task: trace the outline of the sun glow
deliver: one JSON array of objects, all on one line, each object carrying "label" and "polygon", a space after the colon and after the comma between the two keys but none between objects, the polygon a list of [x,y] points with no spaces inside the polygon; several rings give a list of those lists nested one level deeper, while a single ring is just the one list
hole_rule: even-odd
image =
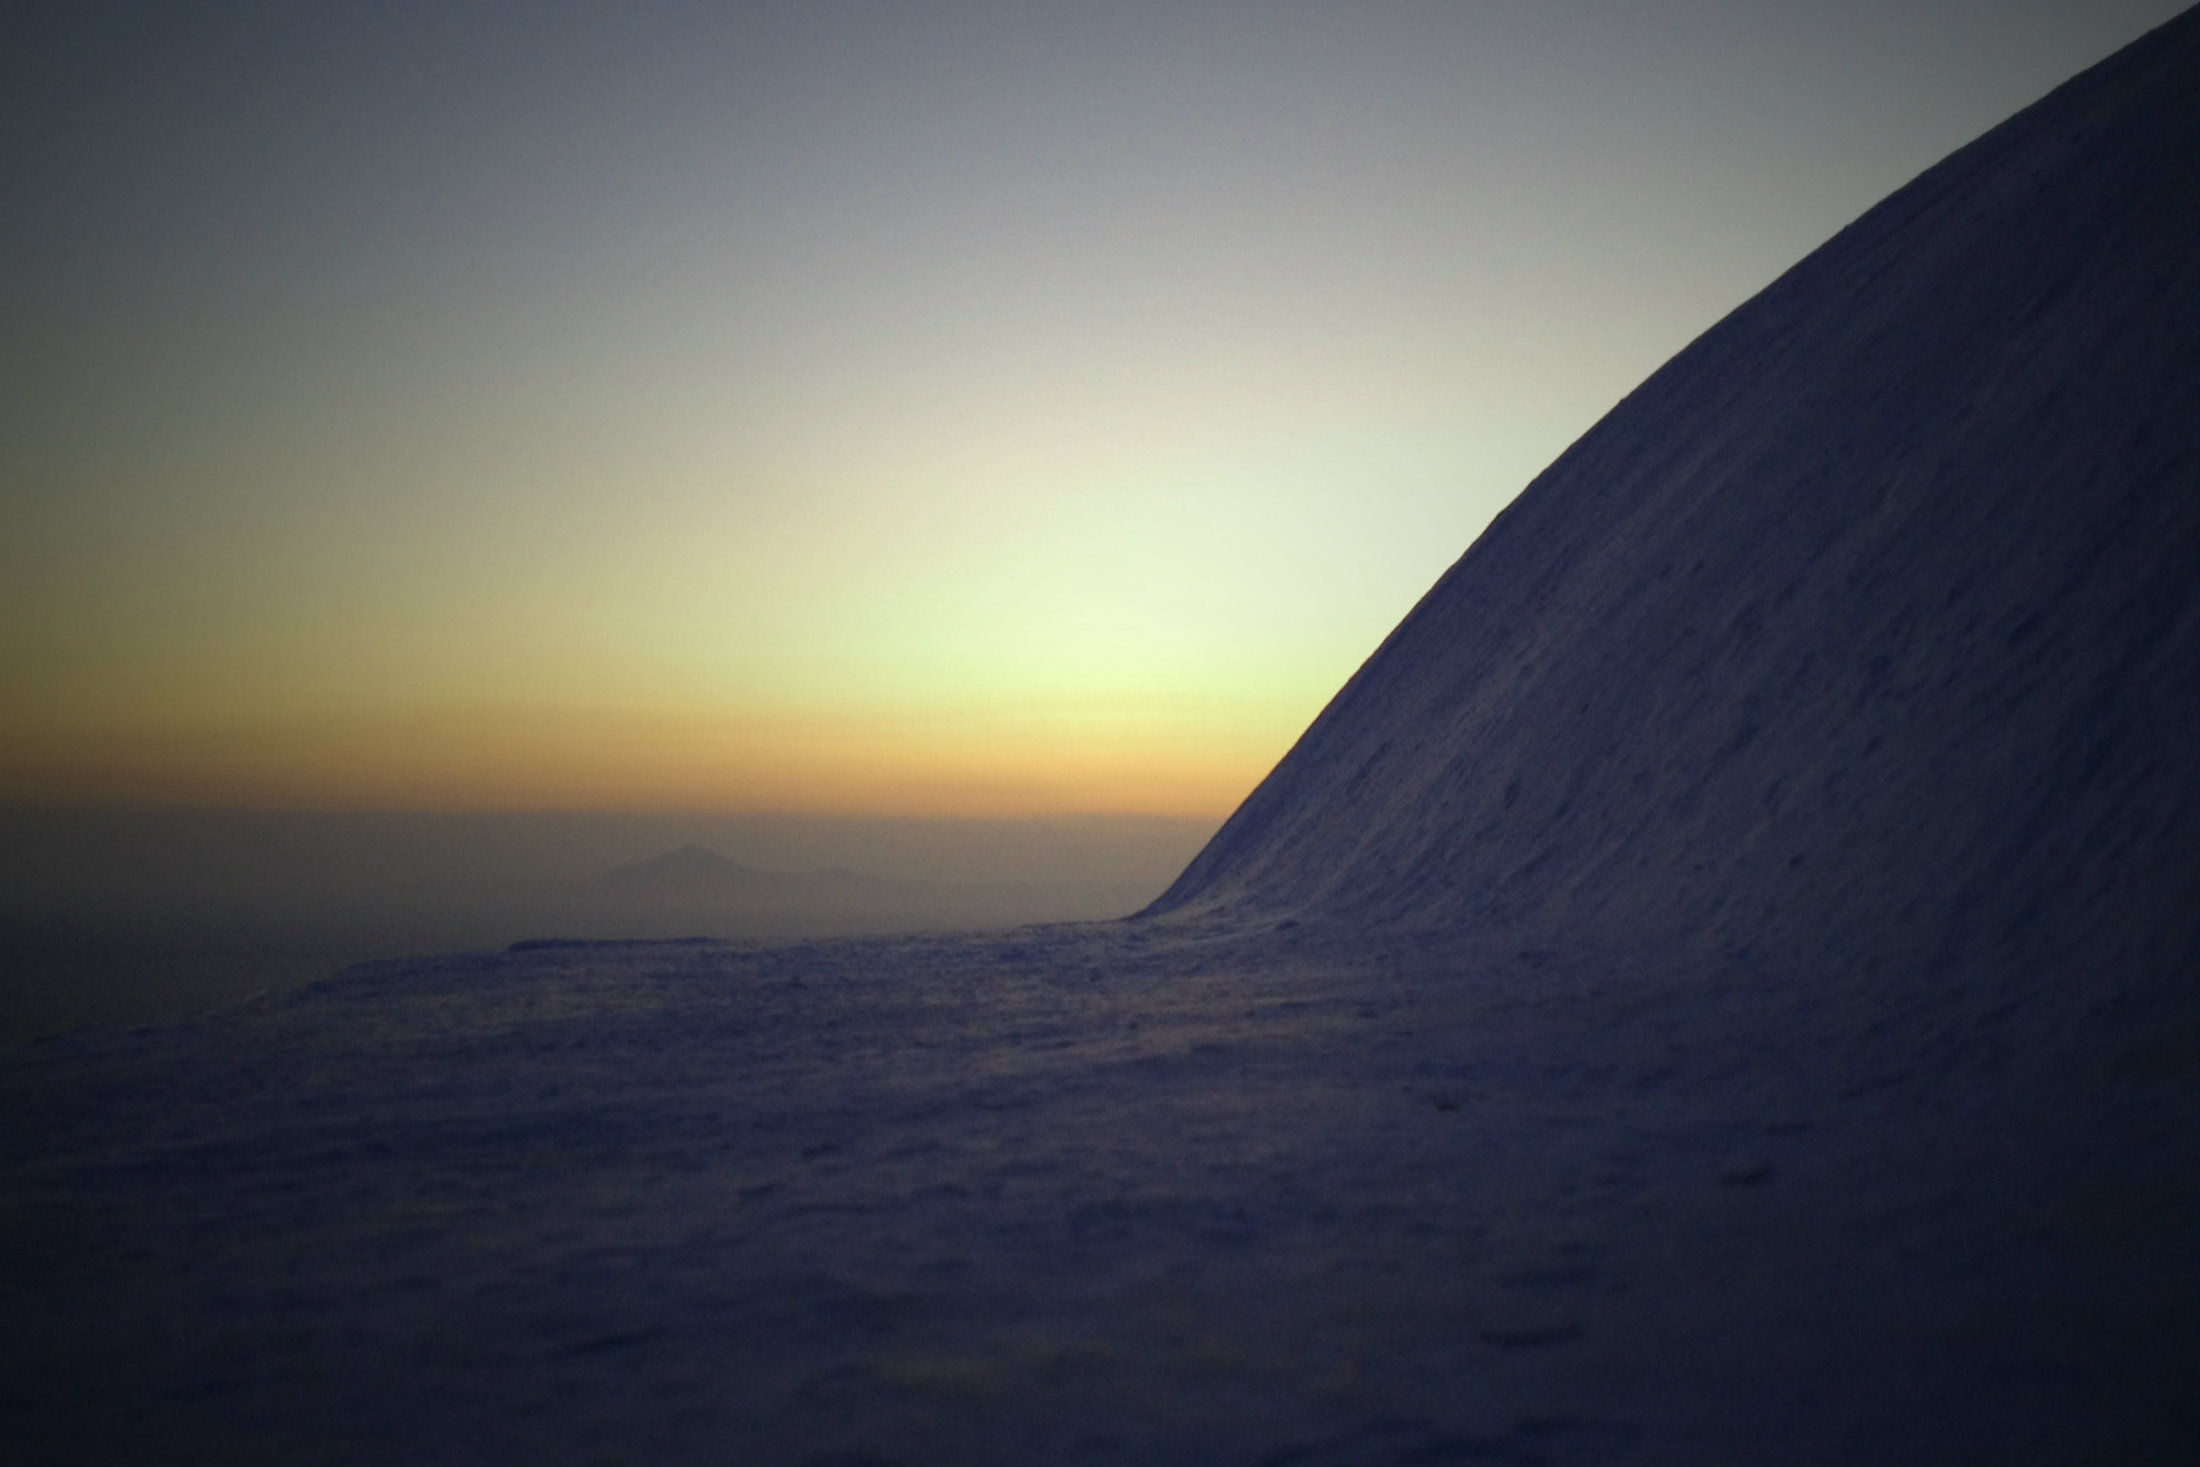
[{"label": "sun glow", "polygon": [[[521,37],[459,5],[391,16],[310,8],[245,22],[196,10],[20,41],[38,79],[0,156],[17,217],[0,283],[0,374],[11,412],[0,446],[0,800],[510,806],[600,804],[1223,813],[1503,504],[1661,360],[1914,170],[2143,27],[2137,15],[2048,31],[1920,18],[1696,17],[1614,6],[1586,30],[1529,7],[1362,7],[1346,13],[1102,6],[994,26],[950,6],[882,14],[822,5],[542,16]],[[1769,76],[1874,79],[1882,105],[1853,107],[1849,84],[1749,89]]]}]

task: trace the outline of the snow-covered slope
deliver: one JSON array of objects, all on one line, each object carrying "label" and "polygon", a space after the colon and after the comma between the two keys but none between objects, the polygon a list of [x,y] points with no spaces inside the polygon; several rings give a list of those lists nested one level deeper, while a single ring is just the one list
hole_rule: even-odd
[{"label": "snow-covered slope", "polygon": [[1257,913],[1391,926],[1664,937],[1716,951],[2079,965],[2135,983],[2190,979],[2200,961],[2200,15],[2188,13],[1954,155],[1869,212],[1657,372],[1545,472],[1433,588],[1152,910]]}]

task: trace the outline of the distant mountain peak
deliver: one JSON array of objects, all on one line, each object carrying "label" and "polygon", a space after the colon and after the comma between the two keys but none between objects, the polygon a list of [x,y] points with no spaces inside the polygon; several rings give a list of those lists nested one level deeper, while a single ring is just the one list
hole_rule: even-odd
[{"label": "distant mountain peak", "polygon": [[603,886],[626,891],[716,885],[731,887],[744,886],[779,875],[745,865],[704,846],[690,843],[659,855],[616,868],[600,879]]},{"label": "distant mountain peak", "polygon": [[706,847],[691,843],[653,857],[616,868],[598,880],[597,889],[623,899],[638,899],[646,903],[810,905],[819,903],[842,906],[850,902],[893,900],[906,894],[902,886],[842,868],[798,872],[752,867]]}]

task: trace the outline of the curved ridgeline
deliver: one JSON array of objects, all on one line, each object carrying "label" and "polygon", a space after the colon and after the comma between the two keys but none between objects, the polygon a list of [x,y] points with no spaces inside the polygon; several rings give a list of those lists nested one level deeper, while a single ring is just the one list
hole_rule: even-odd
[{"label": "curved ridgeline", "polygon": [[1695,945],[1864,966],[1893,955],[2012,971],[2012,959],[2121,974],[2128,994],[2190,979],[2200,948],[2200,14],[2190,12],[1957,153],[1869,212],[1658,371],[1545,472],[1433,588],[1149,913],[1277,914],[1393,929],[1456,926]]}]

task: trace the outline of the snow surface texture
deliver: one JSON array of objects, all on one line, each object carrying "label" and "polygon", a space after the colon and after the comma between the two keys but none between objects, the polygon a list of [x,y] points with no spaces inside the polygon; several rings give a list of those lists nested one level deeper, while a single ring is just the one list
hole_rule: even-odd
[{"label": "snow surface texture", "polygon": [[2188,14],[1899,192],[1674,360],[1556,464],[1426,598],[1150,915],[1131,922],[755,949],[717,944],[578,945],[382,966],[178,1027],[71,1035],[0,1062],[0,1378],[12,1455],[31,1460],[1318,1462],[2192,1460],[2200,1437],[2200,970],[2200,16]]},{"label": "snow surface texture", "polygon": [[2083,1109],[1878,1067],[1880,1010],[1828,1015],[1751,965],[1650,967],[1641,954],[1477,948],[1456,940],[1327,942],[1311,931],[1116,923],[968,939],[884,939],[747,951],[711,945],[609,945],[394,964],[172,1029],[96,1033],[35,1045],[7,1067],[7,1418],[18,1461],[1323,1462],[2169,1460],[2190,1444],[2194,1217],[2189,1075],[2123,1080]]}]

